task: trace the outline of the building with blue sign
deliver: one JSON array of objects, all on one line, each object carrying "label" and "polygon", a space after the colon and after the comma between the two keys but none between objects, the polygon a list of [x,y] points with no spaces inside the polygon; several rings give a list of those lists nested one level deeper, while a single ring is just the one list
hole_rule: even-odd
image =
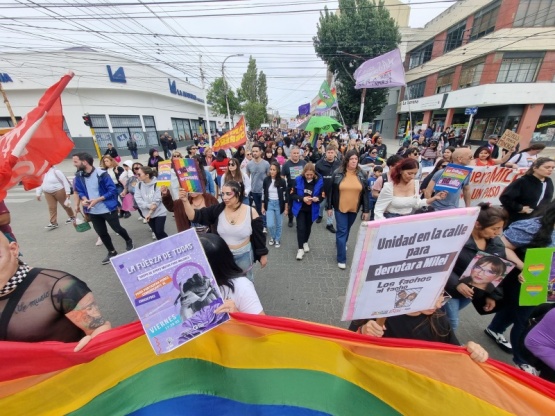
[{"label": "building with blue sign", "polygon": [[[204,92],[183,77],[176,77],[152,66],[118,56],[97,52],[89,48],[74,48],[61,51],[3,54],[0,60],[1,80],[13,110],[18,120],[35,107],[45,90],[70,70],[76,74],[63,93],[62,100],[65,128],[76,143],[76,149],[89,150],[93,148],[91,131],[83,122],[82,116],[88,113],[101,148],[105,150],[107,143],[113,143],[122,155],[127,154],[126,141],[132,136],[144,150],[159,146],[158,137],[166,131],[177,140],[186,140],[205,131],[198,118],[205,119]],[[224,116],[214,116],[209,112],[211,133],[228,129]],[[0,127],[10,127],[12,123],[5,106],[0,106]]]}]

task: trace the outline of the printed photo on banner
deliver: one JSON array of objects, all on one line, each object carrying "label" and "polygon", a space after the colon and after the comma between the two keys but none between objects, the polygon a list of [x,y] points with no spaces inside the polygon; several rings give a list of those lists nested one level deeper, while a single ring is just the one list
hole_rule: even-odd
[{"label": "printed photo on banner", "polygon": [[111,262],[142,324],[150,343],[156,354],[166,353],[228,320],[228,314],[216,314],[215,310],[224,302],[195,230],[191,229],[112,258]]},{"label": "printed photo on banner", "polygon": [[514,150],[520,141],[520,136],[512,131],[507,129],[498,141],[497,144],[500,148],[504,148],[510,152],[514,151]]},{"label": "printed photo on banner", "polygon": [[461,276],[459,280],[467,285],[484,291],[491,294],[494,290],[515,266],[515,264],[509,261],[493,255],[478,250],[476,255]]},{"label": "printed photo on banner", "polygon": [[555,260],[555,248],[537,248],[526,250],[522,274],[525,280],[521,285],[520,291],[519,302],[519,306],[536,306],[548,301],[549,291],[551,287],[551,301],[555,301],[553,294],[553,286],[555,282],[555,276],[553,264]]},{"label": "printed photo on banner", "polygon": [[442,174],[436,183],[434,189],[436,192],[441,191],[445,191],[449,192],[454,193],[461,189],[465,183],[466,179],[472,172],[472,168],[464,166],[453,164],[448,164],[444,169]]},{"label": "printed photo on banner", "polygon": [[433,308],[438,297],[442,292],[460,251],[472,232],[479,211],[476,207],[459,209],[393,218],[381,221],[368,222],[360,227],[354,252],[346,298],[342,320],[364,319],[394,316]]},{"label": "printed photo on banner", "polygon": [[163,186],[170,187],[171,183],[171,174],[172,164],[171,160],[165,160],[158,163],[158,167],[157,186]]},{"label": "printed photo on banner", "polygon": [[196,159],[185,158],[183,159],[173,159],[173,167],[177,176],[180,188],[184,189],[188,192],[193,193],[204,193],[204,183],[199,174],[201,167]]}]

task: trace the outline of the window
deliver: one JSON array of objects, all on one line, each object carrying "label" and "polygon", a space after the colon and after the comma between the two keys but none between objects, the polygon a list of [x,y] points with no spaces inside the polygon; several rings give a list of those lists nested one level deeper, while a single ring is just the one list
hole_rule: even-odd
[{"label": "window", "polygon": [[452,90],[452,84],[454,73],[454,69],[448,69],[450,70],[441,71],[438,76],[437,83],[436,92],[437,94],[442,93],[448,92]]},{"label": "window", "polygon": [[[143,116],[143,121],[145,128],[146,136],[148,144],[153,146],[157,146],[158,144],[158,138],[156,126],[154,116]],[[174,137],[175,140],[178,137]]]},{"label": "window", "polygon": [[497,79],[497,83],[520,83],[535,82],[537,73],[542,61],[543,53],[515,53],[505,53],[503,59]]},{"label": "window", "polygon": [[423,81],[418,81],[411,83],[407,85],[409,94],[408,99],[413,99],[423,97],[426,83],[426,80],[421,80]]},{"label": "window", "polygon": [[410,69],[423,64],[431,60],[432,51],[433,47],[433,41],[422,46],[410,53],[409,68]]},{"label": "window", "polygon": [[444,54],[452,50],[457,48],[462,45],[464,33],[466,28],[466,19],[448,30],[446,39],[445,43]]},{"label": "window", "polygon": [[190,124],[188,119],[183,119],[171,118],[173,128],[174,132],[180,140],[182,136],[185,140],[191,140],[192,135],[190,127]]},{"label": "window", "polygon": [[513,25],[515,27],[540,27],[555,26],[555,0],[521,0],[517,11]]},{"label": "window", "polygon": [[471,32],[470,39],[471,41],[482,37],[494,31],[500,5],[500,0],[499,0],[481,10],[474,15],[474,21]]},{"label": "window", "polygon": [[459,89],[471,87],[479,85],[485,63],[485,58],[481,58],[467,63],[462,66],[461,73],[459,81]]}]

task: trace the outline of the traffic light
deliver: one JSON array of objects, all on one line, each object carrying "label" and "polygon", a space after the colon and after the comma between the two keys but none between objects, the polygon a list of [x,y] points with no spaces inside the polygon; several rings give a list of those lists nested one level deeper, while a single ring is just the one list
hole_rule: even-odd
[{"label": "traffic light", "polygon": [[204,121],[203,117],[199,117],[198,120],[200,125],[203,125]]},{"label": "traffic light", "polygon": [[92,127],[92,121],[90,116],[89,115],[86,115],[82,116],[82,117],[84,121],[84,124],[89,127]]}]

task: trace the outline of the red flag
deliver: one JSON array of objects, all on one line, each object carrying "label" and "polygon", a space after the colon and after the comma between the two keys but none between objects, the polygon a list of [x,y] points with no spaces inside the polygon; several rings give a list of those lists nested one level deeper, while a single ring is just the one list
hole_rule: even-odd
[{"label": "red flag", "polygon": [[26,190],[34,189],[42,184],[43,177],[51,166],[61,162],[73,148],[74,144],[63,129],[63,117],[61,101],[61,93],[75,74],[71,72],[63,77],[46,91],[40,100],[37,107],[27,114],[14,129],[0,138],[0,201],[5,198],[7,190],[22,182]]}]

